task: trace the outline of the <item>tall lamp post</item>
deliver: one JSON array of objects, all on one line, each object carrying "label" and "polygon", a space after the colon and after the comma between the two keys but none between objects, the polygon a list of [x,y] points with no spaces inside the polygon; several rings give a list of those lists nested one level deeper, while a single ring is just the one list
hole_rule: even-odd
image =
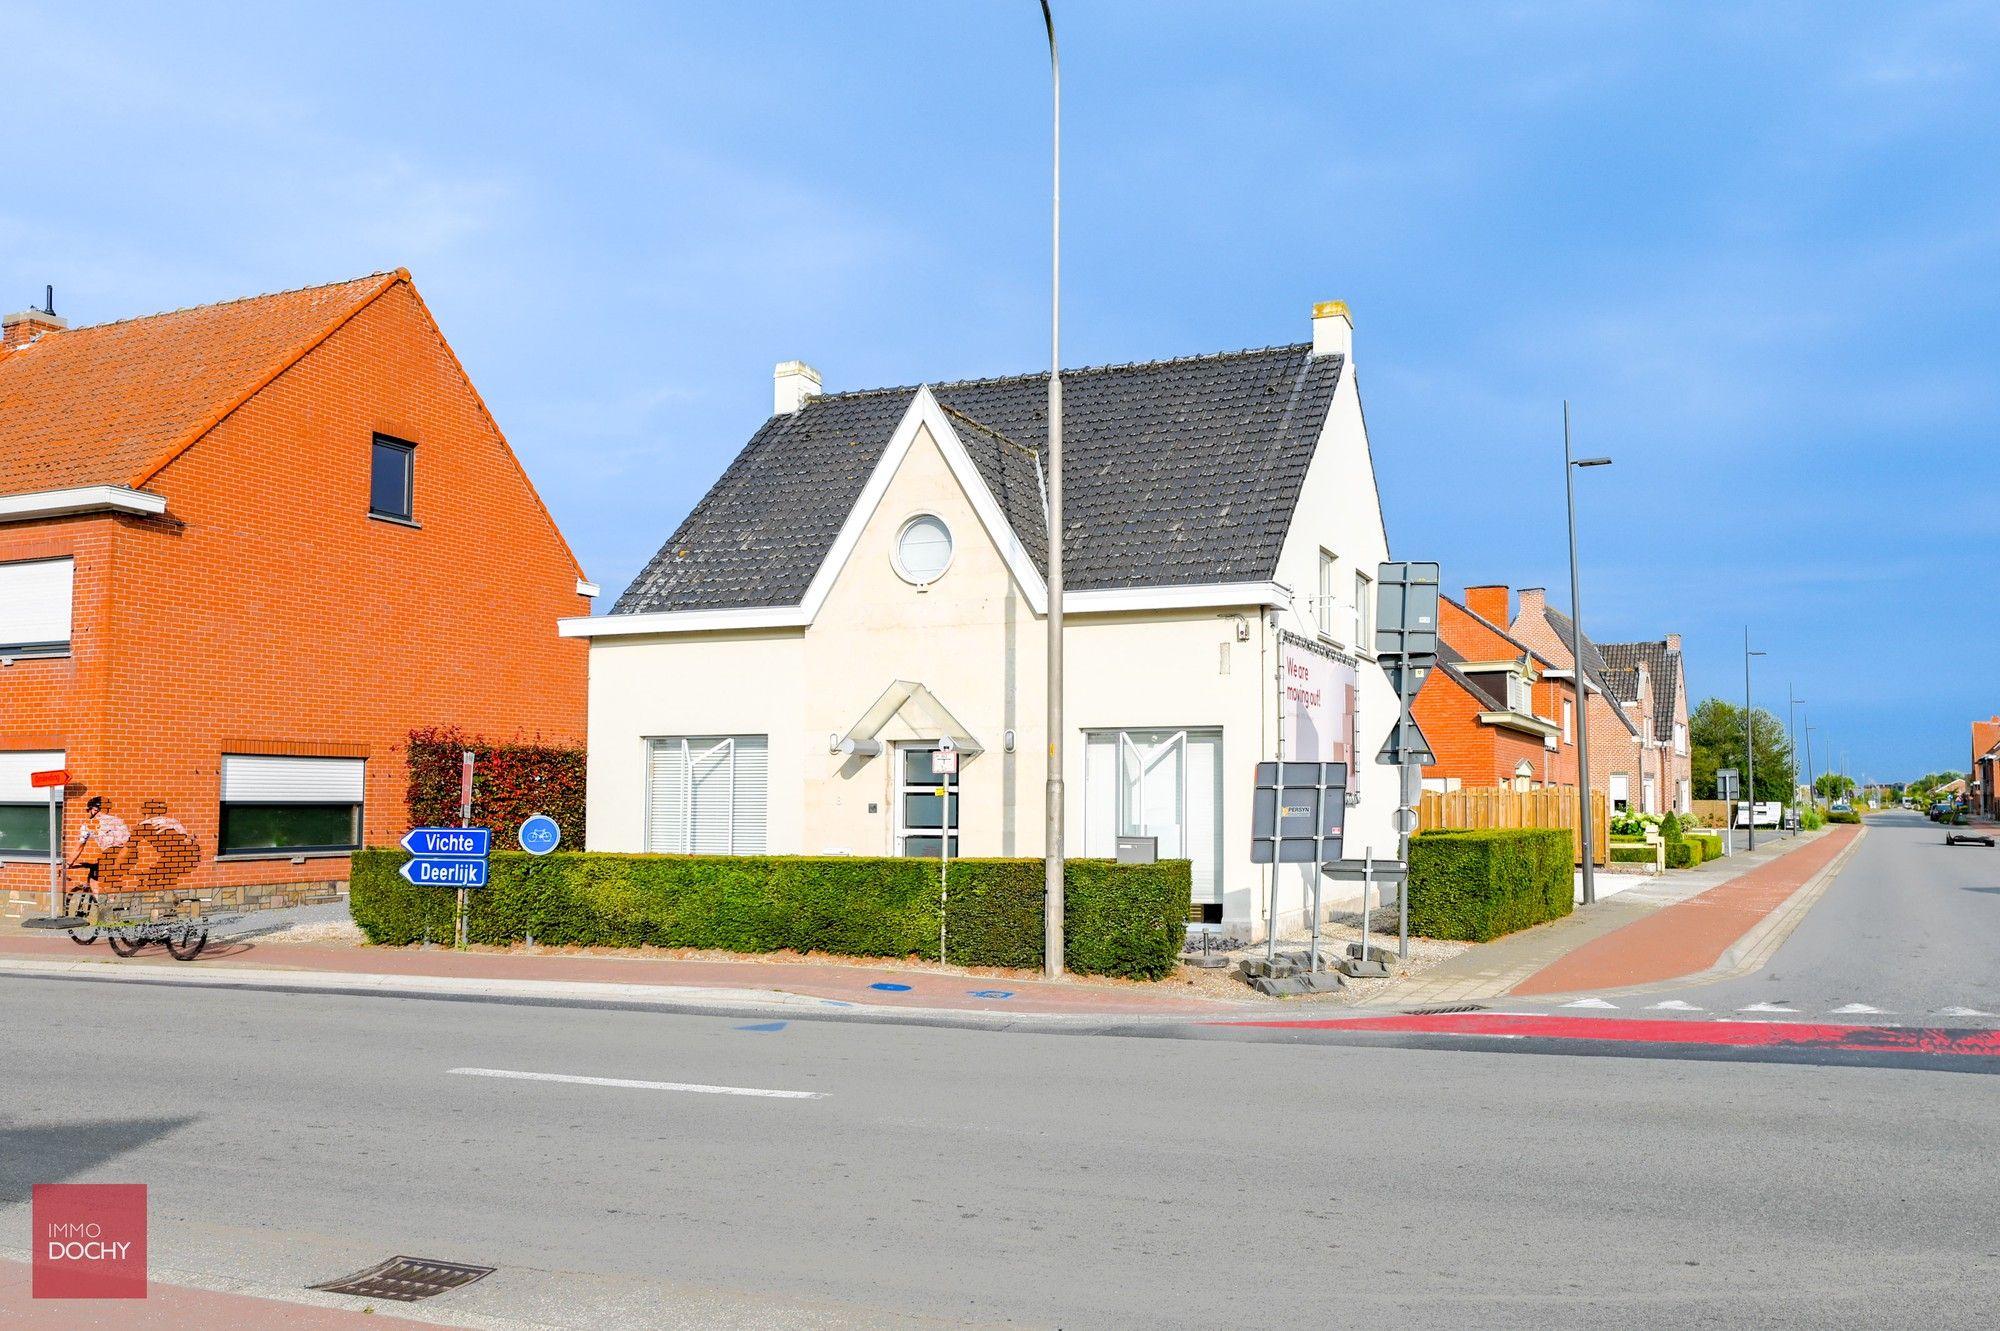
[{"label": "tall lamp post", "polygon": [[1056,37],[1049,0],[1041,0],[1052,73],[1052,167],[1051,370],[1048,387],[1047,538],[1047,720],[1048,762],[1045,801],[1045,976],[1056,978],[1064,967],[1064,872],[1063,626],[1064,622],[1062,420],[1060,368],[1060,183],[1061,179],[1060,72]]},{"label": "tall lamp post", "polygon": [[1747,849],[1753,852],[1756,846],[1755,835],[1756,799],[1754,759],[1754,712],[1752,704],[1751,673],[1751,658],[1767,654],[1762,651],[1753,651],[1750,647],[1750,635],[1747,624],[1744,631],[1745,668],[1746,786],[1748,808],[1748,826]]},{"label": "tall lamp post", "polygon": [[1569,403],[1565,400],[1563,406],[1566,498],[1567,502],[1570,564],[1573,666],[1577,700],[1576,732],[1579,760],[1577,796],[1582,866],[1582,898],[1585,905],[1595,904],[1590,773],[1589,762],[1587,696],[1582,648],[1580,585],[1577,548],[1574,476],[1577,468],[1610,465],[1610,457],[1574,458],[1572,453]]},{"label": "tall lamp post", "polygon": [[1797,698],[1792,692],[1792,685],[1788,684],[1789,772],[1790,770],[1791,802],[1795,805],[1799,789],[1798,777],[1798,743],[1797,710],[1806,700]]},{"label": "tall lamp post", "polygon": [[1817,790],[1816,775],[1812,758],[1811,735],[1818,727],[1808,723],[1803,729],[1806,739],[1807,768],[1809,799],[1813,808],[1817,810]]}]

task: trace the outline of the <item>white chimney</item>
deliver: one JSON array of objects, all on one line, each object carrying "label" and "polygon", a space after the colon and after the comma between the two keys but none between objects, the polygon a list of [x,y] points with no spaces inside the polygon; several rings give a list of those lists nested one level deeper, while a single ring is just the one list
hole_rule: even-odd
[{"label": "white chimney", "polygon": [[821,394],[821,376],[815,369],[798,360],[777,363],[774,369],[774,415],[794,415],[804,406],[807,399]]},{"label": "white chimney", "polygon": [[1353,327],[1350,313],[1345,301],[1325,301],[1314,304],[1312,322],[1312,356],[1317,357],[1332,355],[1352,356]]}]

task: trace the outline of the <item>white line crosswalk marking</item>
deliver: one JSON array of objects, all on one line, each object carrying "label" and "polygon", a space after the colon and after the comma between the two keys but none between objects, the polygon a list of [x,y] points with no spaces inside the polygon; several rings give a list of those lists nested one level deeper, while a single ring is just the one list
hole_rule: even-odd
[{"label": "white line crosswalk marking", "polygon": [[1681,1000],[1666,1000],[1649,1006],[1649,1010],[1682,1011],[1693,1012],[1704,1011],[1705,1009]]},{"label": "white line crosswalk marking", "polygon": [[1871,1014],[1885,1014],[1887,1010],[1860,1003],[1850,1003],[1839,1008],[1831,1009],[1831,1013],[1836,1015]]},{"label": "white line crosswalk marking", "polygon": [[1937,1010],[1933,1015],[1963,1017],[1979,1016],[1984,1017],[1995,1015],[1990,1012],[1963,1006],[1947,1006]]},{"label": "white line crosswalk marking", "polygon": [[1600,999],[1586,998],[1561,1005],[1566,1008],[1615,1009],[1618,1005]]},{"label": "white line crosswalk marking", "polygon": [[785,1099],[825,1099],[824,1093],[813,1092],[628,1079],[481,1068],[462,1067],[448,1070],[451,1074],[496,1078],[554,1082],[592,1086],[686,1092],[691,1093]]},{"label": "white line crosswalk marking", "polygon": [[1796,1008],[1774,1003],[1758,1003],[1736,1009],[1740,1012],[1771,1013],[1782,1013],[1797,1014],[1800,1010]]}]

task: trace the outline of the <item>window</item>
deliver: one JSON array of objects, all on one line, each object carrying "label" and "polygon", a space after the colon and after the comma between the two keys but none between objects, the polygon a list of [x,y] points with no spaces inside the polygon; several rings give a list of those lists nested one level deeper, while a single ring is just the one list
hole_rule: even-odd
[{"label": "window", "polygon": [[1353,635],[1352,647],[1356,652],[1371,653],[1373,649],[1373,611],[1372,580],[1365,574],[1356,571],[1354,578]]},{"label": "window", "polygon": [[[938,774],[934,766],[935,744],[898,746],[897,854],[908,857],[939,858],[945,837],[949,837],[949,857],[959,857],[959,779],[957,773]],[[942,798],[939,789],[947,792]]]},{"label": "window", "polygon": [[1561,736],[1564,742],[1574,742],[1573,728],[1574,712],[1574,705],[1572,699],[1564,698],[1561,703]]},{"label": "window", "polygon": [[1674,750],[1677,755],[1684,755],[1688,753],[1687,742],[1687,726],[1682,723],[1675,723],[1673,730],[1673,740]]},{"label": "window", "polygon": [[1532,764],[1524,759],[1517,763],[1513,779],[1513,789],[1518,792],[1525,792],[1534,788],[1534,770]]},{"label": "window", "polygon": [[1509,710],[1524,715],[1532,715],[1532,685],[1526,676],[1522,673],[1510,671],[1506,676],[1507,686],[1507,705]]},{"label": "window", "polygon": [[72,599],[74,560],[67,558],[0,563],[0,656],[64,656],[70,653]]},{"label": "window", "polygon": [[1086,734],[1085,844],[1088,856],[1112,857],[1119,836],[1152,836],[1157,838],[1160,859],[1187,858],[1192,864],[1192,905],[1199,916],[1204,905],[1219,906],[1222,901],[1221,786],[1221,734],[1220,730],[1158,729],[1097,732]]},{"label": "window", "polygon": [[924,514],[911,519],[902,526],[896,542],[894,563],[900,575],[919,586],[927,585],[937,580],[948,569],[953,553],[953,541],[948,528],[942,520],[934,515]]},{"label": "window", "polygon": [[1319,579],[1318,594],[1314,602],[1315,624],[1319,635],[1333,641],[1335,637],[1335,618],[1338,602],[1337,557],[1322,548],[1319,558]]},{"label": "window", "polygon": [[1613,773],[1609,778],[1609,795],[1612,812],[1625,812],[1630,806],[1629,775],[1621,773]]},{"label": "window", "polygon": [[0,751],[0,860],[17,859],[46,861],[50,854],[49,817],[49,791],[35,788],[29,783],[33,772],[63,768],[66,755],[61,751]]},{"label": "window", "polygon": [[370,503],[371,515],[409,521],[413,515],[413,467],[414,445],[378,435],[373,440]]},{"label": "window", "polygon": [[763,735],[654,738],[649,743],[646,849],[653,852],[691,854],[764,854],[767,847],[768,738]]},{"label": "window", "polygon": [[364,768],[363,759],[256,755],[224,755],[222,759],[219,855],[287,855],[349,852],[360,846],[363,826]]},{"label": "window", "polygon": [[1691,812],[1690,783],[1687,778],[1682,778],[1677,783],[1676,810],[1681,813]]}]

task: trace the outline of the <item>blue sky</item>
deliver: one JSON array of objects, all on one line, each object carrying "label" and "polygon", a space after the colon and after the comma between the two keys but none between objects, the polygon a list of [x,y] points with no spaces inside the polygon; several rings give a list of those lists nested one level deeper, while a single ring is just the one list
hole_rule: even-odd
[{"label": "blue sky", "polygon": [[[1559,404],[1573,400],[1579,450],[1618,459],[1581,479],[1586,627],[1605,640],[1684,632],[1694,694],[1741,698],[1743,625],[1762,648],[1758,700],[1782,713],[1788,682],[1808,701],[1821,766],[1844,750],[1857,778],[1965,765],[1969,720],[2000,711],[2000,493],[2000,10],[1977,4],[1058,3],[1065,59],[1066,362],[1102,363],[1303,340],[1311,301],[1343,297],[1355,309],[1359,371],[1395,554],[1442,561],[1446,581],[1566,587]],[[241,7],[15,3],[0,8],[9,111],[0,217],[0,304],[18,308],[53,282],[60,312],[86,323],[407,265],[594,577],[620,590],[768,411],[772,362],[803,357],[836,389],[1031,370],[1046,360],[1047,65],[1033,2]]]}]

